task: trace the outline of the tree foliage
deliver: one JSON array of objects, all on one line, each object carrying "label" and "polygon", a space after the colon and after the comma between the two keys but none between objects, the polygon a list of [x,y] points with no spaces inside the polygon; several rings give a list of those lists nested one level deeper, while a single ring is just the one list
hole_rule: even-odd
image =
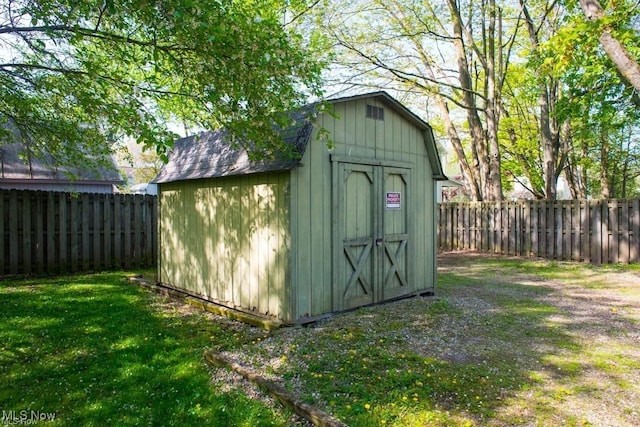
[{"label": "tree foliage", "polygon": [[[419,98],[431,100],[458,159],[471,197],[478,200],[494,200],[502,198],[498,136],[499,123],[502,115],[500,102],[505,73],[508,68],[508,52],[513,42],[512,32],[504,30],[499,8],[493,0],[481,2],[433,1],[418,2],[403,0],[381,1],[357,1],[333,0],[321,11],[320,22],[327,37],[336,45],[337,63],[344,71],[340,76],[349,76],[340,83],[356,86],[363,85],[395,90],[405,99]],[[460,121],[457,115],[465,115],[465,122]]]},{"label": "tree foliage", "polygon": [[597,35],[602,47],[626,83],[632,86],[636,91],[640,91],[640,57],[638,49],[638,44],[640,37],[636,29],[630,28],[629,21],[634,9],[638,7],[637,2],[632,3],[627,1],[615,2],[608,2],[608,10],[604,9],[598,0],[578,0],[587,20],[592,23],[591,27]]},{"label": "tree foliage", "polygon": [[282,113],[298,106],[310,95],[320,95],[320,65],[314,58],[312,40],[304,39],[292,29],[291,21],[307,7],[304,0],[289,2],[285,0],[239,0],[203,2],[192,0],[105,0],[9,0],[0,7],[0,126],[2,139],[6,141],[18,136],[36,152],[49,152],[58,164],[79,164],[102,159],[127,136],[164,157],[175,136],[170,123],[184,123],[197,128],[227,128],[235,141],[249,141],[253,155],[269,155],[282,148],[273,124],[285,125],[288,118]]},{"label": "tree foliage", "polygon": [[[567,148],[567,161],[563,169],[574,198],[599,197],[608,198],[612,197],[623,198],[637,195],[638,187],[636,180],[640,171],[638,161],[640,114],[640,94],[626,79],[601,46],[601,28],[586,19],[577,5],[567,1],[568,13],[563,25],[540,50],[542,75],[561,80],[564,89],[557,105],[556,118],[566,127],[562,137]],[[634,13],[629,3],[619,2],[615,11],[615,27],[610,27],[613,34],[630,47],[629,51],[638,54],[637,47],[638,33],[633,20],[638,18],[638,10]]]},{"label": "tree foliage", "polygon": [[583,198],[596,195],[625,196],[635,184],[638,121],[636,116],[638,95],[602,48],[602,33],[607,32],[625,47],[626,52],[637,60],[640,56],[638,33],[640,13],[637,2],[623,0],[607,3],[604,14],[592,22],[585,17],[580,5],[596,0],[501,0],[449,0],[445,2],[396,0],[384,1],[353,1],[331,0],[323,11],[321,22],[337,53],[336,65],[343,71],[338,75],[344,86],[374,86],[397,91],[408,103],[415,99],[419,108],[428,103],[436,112],[430,118],[446,135],[458,159],[469,197],[475,200],[491,200],[502,198],[502,186],[509,190],[515,182],[520,182],[537,198],[555,199],[559,177],[563,174],[571,185],[574,196]]}]

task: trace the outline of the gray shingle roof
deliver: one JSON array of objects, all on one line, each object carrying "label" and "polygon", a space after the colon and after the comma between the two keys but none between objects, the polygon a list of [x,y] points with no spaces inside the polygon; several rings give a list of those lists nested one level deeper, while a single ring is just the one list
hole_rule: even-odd
[{"label": "gray shingle roof", "polygon": [[[223,130],[216,131],[206,131],[199,134],[176,140],[169,156],[169,162],[163,166],[153,183],[166,183],[176,181],[248,174],[254,173],[287,170],[299,165],[299,158],[290,157],[250,161],[247,151],[240,147],[235,148],[231,146]],[[294,152],[302,156],[309,141],[313,125],[307,120],[298,120],[295,125],[282,131],[281,134],[285,143],[294,147]]]},{"label": "gray shingle roof", "polygon": [[21,143],[0,144],[0,180],[41,180],[61,182],[64,181],[78,181],[107,182],[115,184],[120,184],[124,182],[117,169],[114,162],[111,158],[112,168],[85,169],[66,167],[56,167],[34,156],[25,155],[25,146]]}]

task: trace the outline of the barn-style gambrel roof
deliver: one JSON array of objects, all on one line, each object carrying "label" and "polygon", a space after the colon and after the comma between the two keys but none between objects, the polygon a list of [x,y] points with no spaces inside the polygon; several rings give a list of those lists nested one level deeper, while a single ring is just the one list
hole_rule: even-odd
[{"label": "barn-style gambrel roof", "polygon": [[[299,165],[299,158],[281,158],[251,161],[245,148],[232,146],[224,130],[206,131],[205,132],[176,140],[173,148],[169,155],[169,162],[165,164],[157,176],[152,182],[161,184],[178,181],[219,177],[288,170]],[[374,99],[384,103],[423,132],[426,147],[433,173],[433,178],[437,180],[446,180],[441,164],[431,126],[385,92],[381,91],[372,93],[332,99],[326,102],[334,104],[362,99]],[[282,136],[286,144],[295,145],[294,152],[300,153],[300,159],[305,151],[313,129],[313,124],[309,119],[317,104],[311,104],[296,114],[294,125],[282,131]]]}]

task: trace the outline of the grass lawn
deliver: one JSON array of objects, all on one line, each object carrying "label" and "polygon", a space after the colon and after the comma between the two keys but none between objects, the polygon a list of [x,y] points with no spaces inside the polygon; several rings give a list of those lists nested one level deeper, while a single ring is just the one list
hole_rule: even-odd
[{"label": "grass lawn", "polygon": [[0,280],[0,409],[5,417],[11,413],[13,417],[31,419],[31,411],[55,415],[55,422],[48,425],[86,426],[91,425],[207,425],[232,426],[287,425],[290,413],[249,398],[239,391],[222,392],[212,383],[210,374],[203,360],[204,347],[215,345],[231,348],[262,333],[223,319],[211,321],[203,313],[185,312],[181,307],[126,282],[124,273],[103,273],[94,275],[62,277],[52,279]]},{"label": "grass lawn", "polygon": [[441,257],[436,297],[412,298],[344,313],[305,328],[287,328],[268,335],[252,327],[196,311],[126,283],[123,272],[49,279],[10,280],[0,283],[0,411],[55,413],[57,425],[216,425],[225,426],[289,425],[301,422],[223,368],[207,369],[202,350],[211,346],[256,373],[281,384],[303,400],[333,415],[351,426],[470,426],[555,425],[596,426],[640,425],[640,266],[594,267],[580,264],[448,253]]}]

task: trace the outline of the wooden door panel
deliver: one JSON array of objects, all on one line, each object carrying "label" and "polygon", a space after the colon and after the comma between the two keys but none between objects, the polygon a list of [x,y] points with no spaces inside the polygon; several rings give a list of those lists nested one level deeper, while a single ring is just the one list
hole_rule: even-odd
[{"label": "wooden door panel", "polygon": [[374,301],[374,289],[372,285],[374,280],[373,273],[371,250],[373,246],[371,239],[367,239],[366,243],[362,241],[358,243],[357,239],[349,242],[345,242],[344,249],[344,253],[348,262],[345,280],[346,285],[344,291],[343,298],[346,308],[351,308],[369,304]]},{"label": "wooden door panel", "polygon": [[385,203],[383,216],[383,249],[380,255],[382,259],[381,264],[382,269],[381,298],[386,299],[397,297],[410,293],[411,289],[409,279],[410,266],[409,261],[409,253],[410,248],[409,237],[409,205],[409,173],[408,169],[384,168],[383,183],[385,198]]},{"label": "wooden door panel", "polygon": [[335,240],[334,253],[335,268],[334,309],[341,310],[357,307],[401,296],[411,292],[410,231],[409,214],[410,201],[409,168],[393,168],[376,165],[337,162],[334,177],[336,195],[334,199],[334,236]]},{"label": "wooden door panel", "polygon": [[374,291],[376,266],[372,250],[376,228],[374,210],[374,170],[373,166],[344,164],[340,167],[342,187],[341,201],[342,233],[342,256],[341,261],[342,281],[341,300],[343,309],[356,307],[369,304],[374,302]]}]

